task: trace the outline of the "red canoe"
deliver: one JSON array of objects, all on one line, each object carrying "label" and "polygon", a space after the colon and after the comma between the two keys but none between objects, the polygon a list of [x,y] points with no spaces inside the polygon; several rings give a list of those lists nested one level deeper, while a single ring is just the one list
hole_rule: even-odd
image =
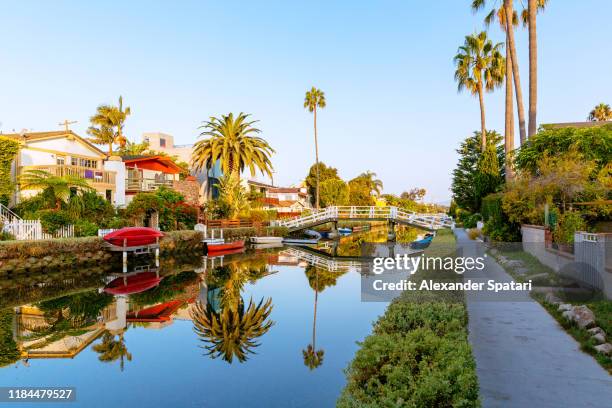
[{"label": "red canoe", "polygon": [[238,240],[240,241],[229,242],[231,243],[211,244],[207,244],[208,253],[213,252],[226,251],[244,248],[245,244],[245,240]]},{"label": "red canoe", "polygon": [[126,278],[119,277],[110,282],[104,289],[105,292],[114,295],[128,295],[143,292],[157,286],[161,280],[154,272],[142,272],[135,275],[130,276]]},{"label": "red canoe", "polygon": [[146,227],[126,227],[110,233],[104,236],[103,239],[109,243],[116,246],[124,246],[124,241],[128,247],[151,245],[150,244],[155,244],[157,240],[165,235],[157,230]]},{"label": "red canoe", "polygon": [[228,250],[220,250],[222,251],[217,250],[209,251],[208,255],[209,259],[216,258],[214,257],[219,257],[229,255],[242,253],[246,252],[244,247],[241,248],[237,248]]}]

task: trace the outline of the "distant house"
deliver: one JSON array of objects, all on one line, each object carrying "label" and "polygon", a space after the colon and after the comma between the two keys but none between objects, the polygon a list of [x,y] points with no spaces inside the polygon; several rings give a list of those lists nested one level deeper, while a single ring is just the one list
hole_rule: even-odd
[{"label": "distant house", "polygon": [[278,187],[252,180],[247,180],[246,183],[250,191],[255,191],[261,194],[262,208],[266,210],[276,210],[280,217],[290,217],[302,214],[303,211],[311,209],[309,195],[305,186],[291,187]]},{"label": "distant house", "polygon": [[175,182],[178,181],[182,168],[177,165],[169,157],[163,156],[126,156],[122,157],[124,163],[126,168],[126,180],[125,184],[126,204],[129,204],[134,195],[140,192],[151,192],[156,190],[161,186],[173,187]]},{"label": "distant house", "polygon": [[[3,134],[3,136],[19,141],[20,149],[12,167],[12,174],[16,182],[24,172],[31,170],[43,170],[57,176],[72,175],[86,179],[96,192],[116,205],[122,205],[123,191],[118,192],[116,183],[117,173],[112,163],[106,162],[106,154],[95,146],[72,131],[64,131],[36,132],[26,132],[19,134]],[[38,190],[18,190],[12,199],[15,204],[22,199],[38,194]]]},{"label": "distant house", "polygon": [[[142,141],[148,143],[150,150],[157,152],[162,152],[172,156],[176,156],[182,161],[191,165],[193,146],[192,144],[175,145],[173,136],[169,134],[160,132],[147,132],[142,134]],[[217,185],[222,175],[219,160],[213,167],[207,171],[196,171],[191,169],[190,173],[196,178],[200,185],[200,201],[204,202],[210,199],[217,199],[219,194]]]}]

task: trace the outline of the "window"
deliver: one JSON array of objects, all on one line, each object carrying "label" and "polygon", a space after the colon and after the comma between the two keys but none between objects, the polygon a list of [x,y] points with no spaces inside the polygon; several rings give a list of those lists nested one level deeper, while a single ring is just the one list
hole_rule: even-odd
[{"label": "window", "polygon": [[162,138],[159,139],[160,147],[164,147],[165,149],[166,145],[166,139]]},{"label": "window", "polygon": [[75,157],[71,157],[71,165],[74,166],[78,166],[78,158]]},{"label": "window", "polygon": [[78,162],[80,167],[93,168],[93,169],[97,168],[97,160],[88,159],[80,158]]},{"label": "window", "polygon": [[65,163],[65,157],[63,156],[57,156],[56,159],[56,164],[59,165],[64,165]]},{"label": "window", "polygon": [[107,201],[112,202],[112,190],[106,190],[105,192],[105,196]]}]

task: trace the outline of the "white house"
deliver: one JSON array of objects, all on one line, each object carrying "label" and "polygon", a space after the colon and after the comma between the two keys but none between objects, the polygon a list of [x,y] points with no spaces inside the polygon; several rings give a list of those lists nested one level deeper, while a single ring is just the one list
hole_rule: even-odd
[{"label": "white house", "polygon": [[[43,170],[57,176],[72,175],[86,179],[93,188],[101,195],[116,205],[120,206],[125,204],[125,167],[121,161],[107,160],[106,154],[97,147],[70,130],[60,130],[62,131],[38,132],[26,132],[18,134],[5,134],[1,136],[13,139],[19,142],[20,148],[11,170],[14,180],[17,181],[20,175],[29,170]],[[17,203],[20,199],[37,194],[37,190],[18,190],[12,198],[13,203]]]}]

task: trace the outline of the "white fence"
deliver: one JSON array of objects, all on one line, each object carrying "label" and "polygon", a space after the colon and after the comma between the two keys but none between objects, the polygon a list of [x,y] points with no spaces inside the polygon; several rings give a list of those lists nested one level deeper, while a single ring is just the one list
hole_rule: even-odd
[{"label": "white fence", "polygon": [[58,229],[55,233],[51,234],[43,232],[43,229],[40,220],[14,220],[11,222],[4,223],[3,230],[11,234],[18,240],[41,240],[57,238],[66,238],[74,236],[74,225],[67,225]]}]

